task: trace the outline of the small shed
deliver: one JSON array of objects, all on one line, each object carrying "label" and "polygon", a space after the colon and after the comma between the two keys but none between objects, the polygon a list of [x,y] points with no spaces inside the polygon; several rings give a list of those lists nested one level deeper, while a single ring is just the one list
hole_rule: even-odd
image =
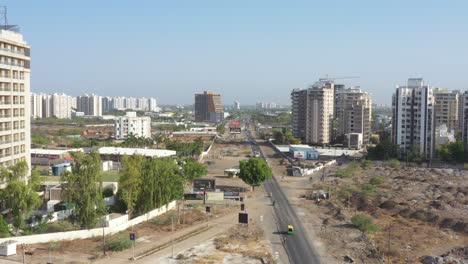
[{"label": "small shed", "polygon": [[16,255],[16,253],[17,241],[12,240],[8,240],[0,244],[0,254],[1,256],[5,256]]},{"label": "small shed", "polygon": [[61,176],[63,172],[67,171],[71,172],[71,163],[61,163],[52,166],[52,174],[55,176]]},{"label": "small shed", "polygon": [[319,153],[316,148],[306,145],[290,145],[289,147],[289,151],[291,154],[293,158],[298,159],[306,160],[318,159],[319,155]]}]

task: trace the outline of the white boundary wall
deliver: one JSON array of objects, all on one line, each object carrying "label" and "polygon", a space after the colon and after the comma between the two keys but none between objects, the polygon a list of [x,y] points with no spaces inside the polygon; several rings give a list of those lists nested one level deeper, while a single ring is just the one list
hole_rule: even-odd
[{"label": "white boundary wall", "polygon": [[103,232],[107,235],[117,233],[126,229],[132,226],[149,220],[150,219],[160,215],[176,207],[176,201],[172,201],[172,202],[166,205],[135,218],[120,225],[112,227],[97,228],[86,230],[82,230],[63,232],[33,235],[26,236],[12,237],[0,239],[0,243],[3,243],[7,241],[12,240],[17,241],[18,244],[25,244],[46,243],[54,241],[59,241],[79,239],[84,239],[98,236],[102,236]]}]

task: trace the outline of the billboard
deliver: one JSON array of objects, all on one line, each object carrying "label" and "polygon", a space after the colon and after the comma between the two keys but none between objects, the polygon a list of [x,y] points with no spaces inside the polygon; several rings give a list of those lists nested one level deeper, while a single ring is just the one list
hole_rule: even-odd
[{"label": "billboard", "polygon": [[294,158],[299,159],[304,159],[304,155],[305,156],[303,151],[294,151]]},{"label": "billboard", "polygon": [[223,201],[224,199],[224,192],[207,192],[206,195],[206,201]]},{"label": "billboard", "polygon": [[233,120],[232,122],[231,120],[230,126],[233,127],[239,127],[240,125],[240,121],[238,120]]},{"label": "billboard", "polygon": [[194,192],[205,191],[214,191],[216,190],[215,179],[195,179],[193,183],[193,190]]}]

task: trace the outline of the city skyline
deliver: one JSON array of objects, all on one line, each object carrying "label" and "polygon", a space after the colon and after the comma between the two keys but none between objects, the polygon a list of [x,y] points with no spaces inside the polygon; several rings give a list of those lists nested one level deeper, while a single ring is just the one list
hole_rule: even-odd
[{"label": "city skyline", "polygon": [[[290,91],[295,88],[305,89],[321,76],[360,76],[359,80],[342,80],[348,86],[360,86],[371,94],[375,103],[389,105],[392,92],[401,80],[413,77],[422,77],[435,86],[441,86],[455,91],[468,89],[468,82],[462,78],[463,69],[468,65],[468,55],[464,50],[467,40],[463,33],[468,20],[463,13],[467,6],[461,1],[445,3],[423,1],[380,3],[370,1],[313,3],[302,1],[291,3],[266,1],[226,3],[211,1],[199,1],[195,3],[165,3],[150,1],[139,1],[137,5],[119,1],[107,2],[82,1],[78,3],[64,3],[60,1],[44,1],[40,3],[21,1],[6,1],[9,23],[20,25],[30,44],[35,47],[32,81],[32,91],[51,93],[57,91],[75,95],[76,91],[114,96],[140,96],[157,97],[162,104],[190,103],[195,92],[203,90],[212,90],[223,95],[226,103],[238,100],[243,104],[253,105],[259,98],[287,105]],[[432,19],[444,16],[444,20]]]}]

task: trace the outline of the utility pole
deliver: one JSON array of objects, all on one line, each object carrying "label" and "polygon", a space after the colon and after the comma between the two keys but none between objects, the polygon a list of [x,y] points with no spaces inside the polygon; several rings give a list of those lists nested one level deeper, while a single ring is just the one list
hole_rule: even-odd
[{"label": "utility pole", "polygon": [[[135,260],[135,235],[134,238],[132,242],[132,260]],[[136,234],[134,232],[134,226],[132,223],[132,234]]]},{"label": "utility pole", "polygon": [[103,230],[102,228],[103,232],[103,255],[106,256],[106,252],[105,239],[105,221],[103,221],[102,226]]},{"label": "utility pole", "polygon": [[172,215],[171,220],[172,237],[172,258],[174,258],[174,218]]}]

